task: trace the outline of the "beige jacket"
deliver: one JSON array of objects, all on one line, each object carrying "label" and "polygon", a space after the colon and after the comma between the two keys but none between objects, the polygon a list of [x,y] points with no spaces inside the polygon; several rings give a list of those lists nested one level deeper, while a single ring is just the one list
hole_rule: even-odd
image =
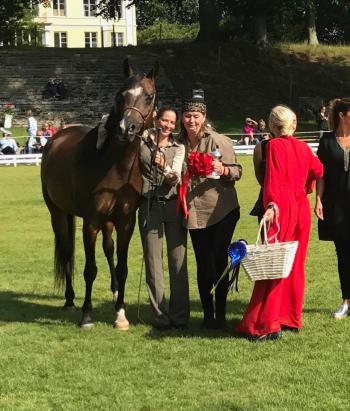
[{"label": "beige jacket", "polygon": [[215,224],[224,218],[231,211],[239,207],[237,195],[234,185],[236,181],[240,179],[242,174],[242,169],[241,165],[237,164],[232,142],[227,136],[221,135],[211,130],[201,138],[197,146],[191,150],[188,144],[186,148],[187,156],[190,151],[198,151],[204,153],[210,153],[217,147],[222,155],[221,160],[224,166],[229,168],[229,176],[221,176],[218,180],[201,177],[193,177],[190,182],[187,196],[187,200],[189,212],[188,225],[188,229],[201,229]]},{"label": "beige jacket", "polygon": [[185,153],[185,148],[183,144],[179,143],[175,137],[170,136],[167,146],[159,148],[160,151],[164,156],[166,164],[163,171],[155,165],[152,165],[152,158],[153,152],[157,149],[155,131],[154,129],[149,129],[144,132],[141,141],[139,157],[139,162],[143,184],[142,191],[142,195],[147,198],[150,197],[164,197],[170,199],[177,196],[177,189],[178,185],[181,181],[181,174]]}]

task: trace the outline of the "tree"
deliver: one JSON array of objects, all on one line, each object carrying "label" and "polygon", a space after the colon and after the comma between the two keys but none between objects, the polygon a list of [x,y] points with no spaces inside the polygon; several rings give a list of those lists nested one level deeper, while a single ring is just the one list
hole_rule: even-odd
[{"label": "tree", "polygon": [[177,0],[168,1],[156,0],[138,0],[136,9],[137,23],[139,27],[151,26],[158,21],[165,21],[169,23],[176,23],[180,25],[189,25],[198,22],[198,0],[185,0],[181,1]]},{"label": "tree", "polygon": [[197,41],[202,42],[216,42],[219,38],[219,16],[217,6],[214,0],[199,0],[199,19],[200,27],[199,32],[197,37]]},{"label": "tree", "polygon": [[310,45],[318,45],[319,43],[317,35],[316,26],[316,9],[314,0],[306,0],[305,3],[305,11],[306,11],[305,15],[306,25],[307,39],[307,43]]},{"label": "tree", "polygon": [[21,22],[27,11],[30,6],[30,1],[20,0],[2,0],[0,4],[0,41],[4,44],[9,44],[13,39],[17,30],[21,27]]}]

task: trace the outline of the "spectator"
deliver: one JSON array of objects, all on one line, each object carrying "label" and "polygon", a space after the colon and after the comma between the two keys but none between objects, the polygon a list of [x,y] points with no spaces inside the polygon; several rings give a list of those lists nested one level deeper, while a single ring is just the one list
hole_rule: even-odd
[{"label": "spectator", "polygon": [[51,133],[51,138],[56,132],[57,131],[52,122],[49,121],[47,124],[48,124],[48,129]]},{"label": "spectator", "polygon": [[323,133],[323,131],[328,131],[328,114],[326,110],[326,105],[325,107],[324,105],[320,107],[317,115],[316,118],[317,125],[320,132],[320,138],[322,137]]},{"label": "spectator", "polygon": [[350,203],[349,157],[350,149],[350,99],[344,98],[340,99],[338,98],[331,102],[330,109],[330,126],[331,132],[324,135],[320,141],[317,153],[324,166],[324,177],[317,182],[315,213],[318,218],[318,227],[319,239],[325,241],[332,241],[335,247],[337,259],[337,266],[340,284],[342,301],[333,314],[333,319],[340,319],[347,318],[350,313],[350,255],[349,251],[350,243],[350,215],[349,211]]},{"label": "spectator", "polygon": [[256,127],[254,130],[254,139],[256,144],[264,140],[268,140],[270,136],[268,132],[266,130],[266,124],[264,120],[265,119],[259,119]]},{"label": "spectator", "polygon": [[41,136],[45,137],[47,139],[51,138],[53,134],[51,130],[48,122],[46,122],[42,125],[41,130],[42,133]]},{"label": "spectator", "polygon": [[257,122],[249,117],[245,119],[245,124],[243,128],[243,144],[248,145],[249,145],[253,144],[254,140],[254,130],[257,125]]},{"label": "spectator", "polygon": [[0,128],[0,129],[3,133],[3,137],[0,140],[0,153],[3,154],[16,154],[18,150],[18,146],[16,142],[12,137],[12,133],[10,131],[3,129],[5,128]]},{"label": "spectator", "polygon": [[35,148],[37,143],[36,139],[37,131],[38,131],[37,126],[37,122],[33,115],[32,110],[27,110],[26,114],[27,118],[27,125],[28,137],[26,143],[26,149],[27,153],[31,154],[31,153],[35,152]]},{"label": "spectator", "polygon": [[49,79],[45,87],[45,89],[43,93],[43,97],[48,98],[52,98],[61,99],[65,98],[66,94],[66,89],[64,84],[62,80],[56,78],[52,78],[50,79]]}]

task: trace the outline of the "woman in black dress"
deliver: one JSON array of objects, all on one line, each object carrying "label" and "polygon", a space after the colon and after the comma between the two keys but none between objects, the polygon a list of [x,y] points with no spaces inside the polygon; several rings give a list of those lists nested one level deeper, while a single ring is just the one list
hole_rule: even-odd
[{"label": "woman in black dress", "polygon": [[342,297],[342,302],[338,308],[333,314],[334,319],[341,319],[346,317],[350,313],[349,309],[350,303],[350,177],[349,164],[350,142],[350,99],[335,99],[330,106],[329,126],[332,132],[326,134],[321,138],[317,154],[324,166],[324,177],[317,182],[315,213],[318,218],[319,240],[334,241],[338,262],[338,268]]}]

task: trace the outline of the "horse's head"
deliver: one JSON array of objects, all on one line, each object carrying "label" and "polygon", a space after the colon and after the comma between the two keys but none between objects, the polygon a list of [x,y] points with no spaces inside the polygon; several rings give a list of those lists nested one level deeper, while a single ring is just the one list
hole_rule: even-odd
[{"label": "horse's head", "polygon": [[124,73],[127,77],[125,85],[119,90],[115,98],[114,104],[108,117],[105,121],[104,127],[110,136],[116,136],[121,144],[125,144],[134,140],[136,136],[140,135],[144,129],[150,126],[152,122],[156,91],[155,84],[155,78],[158,72],[159,67],[158,62],[155,63],[154,68],[147,73],[134,73],[129,63],[128,58],[123,63]]}]

